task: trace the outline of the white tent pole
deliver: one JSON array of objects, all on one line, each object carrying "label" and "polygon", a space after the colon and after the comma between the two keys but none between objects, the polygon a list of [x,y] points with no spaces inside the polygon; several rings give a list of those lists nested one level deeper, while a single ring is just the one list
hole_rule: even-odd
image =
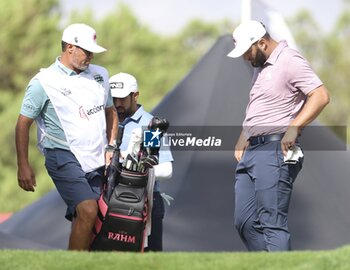
[{"label": "white tent pole", "polygon": [[251,20],[251,0],[242,0],[241,7],[241,22],[242,22],[246,21]]}]

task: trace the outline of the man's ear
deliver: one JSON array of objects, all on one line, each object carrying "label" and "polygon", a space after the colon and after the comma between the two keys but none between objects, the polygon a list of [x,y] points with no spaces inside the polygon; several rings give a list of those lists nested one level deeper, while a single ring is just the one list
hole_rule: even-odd
[{"label": "man's ear", "polygon": [[267,45],[265,40],[263,38],[259,40],[258,45],[261,50],[264,51],[267,49]]},{"label": "man's ear", "polygon": [[139,96],[139,92],[135,92],[134,95],[134,99],[136,103],[137,101]]},{"label": "man's ear", "polygon": [[67,50],[71,53],[74,48],[74,45],[70,44],[67,44]]}]

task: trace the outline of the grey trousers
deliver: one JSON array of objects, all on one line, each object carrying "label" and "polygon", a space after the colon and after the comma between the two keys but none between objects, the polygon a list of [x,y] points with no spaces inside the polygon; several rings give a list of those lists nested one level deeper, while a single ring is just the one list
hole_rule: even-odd
[{"label": "grey trousers", "polygon": [[290,239],[290,235],[288,227],[288,210],[292,192],[293,184],[298,174],[302,167],[303,159],[296,164],[285,164],[283,161],[283,154],[281,150],[280,140],[268,143],[249,146],[236,168],[235,199],[235,203],[234,224],[244,244],[249,251],[285,251],[291,249]]}]

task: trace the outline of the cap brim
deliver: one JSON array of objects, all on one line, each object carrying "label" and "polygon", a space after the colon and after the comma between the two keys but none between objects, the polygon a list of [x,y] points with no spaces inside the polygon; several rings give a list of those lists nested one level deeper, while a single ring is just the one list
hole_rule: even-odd
[{"label": "cap brim", "polygon": [[128,96],[131,92],[129,91],[127,91],[115,88],[116,89],[111,89],[111,96],[114,98],[124,98]]},{"label": "cap brim", "polygon": [[91,46],[86,46],[82,47],[81,45],[81,47],[86,50],[93,53],[101,53],[107,51],[106,49],[101,46],[100,46],[96,44],[95,44]]},{"label": "cap brim", "polygon": [[237,58],[241,56],[246,52],[247,52],[249,48],[252,45],[248,44],[244,44],[246,45],[240,45],[242,46],[237,45],[228,55],[227,53],[227,56],[233,58]]}]

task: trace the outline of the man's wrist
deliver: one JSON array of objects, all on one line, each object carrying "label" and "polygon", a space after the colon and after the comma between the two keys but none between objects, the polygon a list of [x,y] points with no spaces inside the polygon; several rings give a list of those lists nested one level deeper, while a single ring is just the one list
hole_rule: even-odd
[{"label": "man's wrist", "polygon": [[288,127],[288,131],[292,131],[294,133],[298,135],[296,136],[300,136],[302,130],[302,126],[294,124],[292,124]]},{"label": "man's wrist", "polygon": [[105,152],[111,152],[115,151],[116,147],[117,146],[113,144],[109,144],[105,146]]}]

